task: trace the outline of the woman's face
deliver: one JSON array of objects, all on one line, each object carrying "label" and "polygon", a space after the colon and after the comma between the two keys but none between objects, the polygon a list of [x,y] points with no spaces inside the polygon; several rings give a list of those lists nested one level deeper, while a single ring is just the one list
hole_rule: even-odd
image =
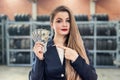
[{"label": "woman's face", "polygon": [[55,34],[55,35],[60,36],[65,36],[69,34],[70,25],[70,21],[69,14],[66,12],[58,12],[55,16],[52,24],[51,25],[54,30]]}]

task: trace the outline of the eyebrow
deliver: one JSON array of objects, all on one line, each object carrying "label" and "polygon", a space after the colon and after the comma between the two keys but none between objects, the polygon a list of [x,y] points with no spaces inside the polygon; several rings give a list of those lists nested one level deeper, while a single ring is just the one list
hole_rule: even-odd
[{"label": "eyebrow", "polygon": [[56,20],[63,19],[61,18],[57,18]]},{"label": "eyebrow", "polygon": [[[58,18],[55,20],[59,20],[60,19],[61,20],[63,18]],[[65,19],[71,19],[69,17]]]},{"label": "eyebrow", "polygon": [[70,19],[69,15],[66,19]]}]

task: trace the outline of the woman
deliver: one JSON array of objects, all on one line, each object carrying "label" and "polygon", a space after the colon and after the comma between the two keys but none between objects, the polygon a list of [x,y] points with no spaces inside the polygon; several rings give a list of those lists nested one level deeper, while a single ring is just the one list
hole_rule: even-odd
[{"label": "woman", "polygon": [[53,29],[55,34],[54,35],[53,40],[52,38],[49,42],[48,40],[47,50],[43,55],[43,47],[41,43],[40,42],[36,42],[34,46],[33,50],[35,54],[35,62],[33,65],[32,69],[30,73],[30,80],[97,80],[97,75],[94,68],[91,66],[87,55],[84,47],[83,42],[78,30],[77,25],[75,22],[75,21],[74,17],[72,13],[67,7],[63,6],[59,6],[52,12],[50,18],[51,26]]}]

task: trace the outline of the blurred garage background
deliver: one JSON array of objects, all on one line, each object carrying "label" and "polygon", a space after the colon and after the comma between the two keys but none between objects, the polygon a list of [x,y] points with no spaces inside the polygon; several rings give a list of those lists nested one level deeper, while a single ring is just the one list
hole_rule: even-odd
[{"label": "blurred garage background", "polygon": [[90,58],[93,62],[93,66],[95,67],[98,74],[98,80],[119,80],[120,76],[120,9],[119,11],[120,5],[120,0],[0,0],[0,80],[28,80],[28,75],[32,65],[33,61],[32,56],[33,58],[33,53],[32,49],[33,45],[32,36],[31,34],[33,30],[41,28],[49,30],[51,33],[50,38],[52,34],[52,31],[50,27],[49,19],[49,15],[52,10],[56,7],[60,5],[65,5],[70,8],[73,12],[77,23],[78,24],[78,28],[82,37],[86,48],[89,50],[90,54]]}]

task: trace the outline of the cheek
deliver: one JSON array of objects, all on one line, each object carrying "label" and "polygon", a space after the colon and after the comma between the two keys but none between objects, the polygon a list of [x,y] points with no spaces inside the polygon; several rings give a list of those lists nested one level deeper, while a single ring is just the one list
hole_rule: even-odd
[{"label": "cheek", "polygon": [[70,25],[68,28],[69,32],[70,30]]},{"label": "cheek", "polygon": [[53,30],[60,30],[61,26],[62,25],[55,24],[53,28],[55,29]]}]

